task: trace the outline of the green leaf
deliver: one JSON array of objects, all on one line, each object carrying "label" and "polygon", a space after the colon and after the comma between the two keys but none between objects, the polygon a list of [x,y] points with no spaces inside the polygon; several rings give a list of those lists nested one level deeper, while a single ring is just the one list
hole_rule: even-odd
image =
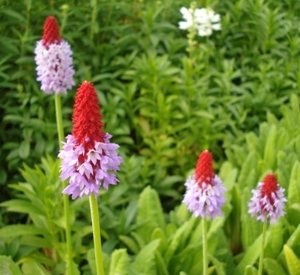
[{"label": "green leaf", "polygon": [[293,204],[294,203],[299,203],[300,201],[300,187],[299,183],[300,173],[300,162],[298,161],[296,161],[293,166],[291,173],[288,190],[288,201],[289,205]]},{"label": "green leaf", "polygon": [[241,186],[247,186],[251,188],[255,187],[252,185],[255,184],[251,181],[253,180],[249,181],[250,176],[252,177],[251,173],[252,174],[256,175],[257,160],[255,154],[255,152],[251,151],[247,156],[247,157],[243,163],[242,166],[238,180],[239,183],[243,185]]},{"label": "green leaf", "polygon": [[279,255],[281,251],[283,244],[283,240],[284,232],[283,227],[281,222],[279,221],[278,223],[271,226],[270,226],[268,230],[270,234],[270,240],[267,244],[265,248],[265,257],[277,258]]},{"label": "green leaf", "polygon": [[126,251],[126,249],[118,249],[113,252],[111,256],[110,268],[109,275],[126,275],[128,274],[129,264],[129,257]]},{"label": "green leaf", "polygon": [[171,239],[171,241],[164,255],[164,258],[167,265],[173,256],[175,252],[180,246],[184,247],[186,246],[186,242],[188,238],[191,234],[193,230],[194,226],[196,222],[196,218],[192,217],[189,221],[185,222],[175,233],[170,239]]},{"label": "green leaf", "polygon": [[263,262],[264,266],[264,269],[267,271],[268,275],[286,275],[286,273],[280,264],[275,260],[271,258],[264,258]]},{"label": "green leaf", "polygon": [[138,203],[137,219],[137,223],[142,225],[138,226],[137,232],[144,240],[146,242],[150,241],[151,235],[154,228],[158,227],[164,229],[165,227],[165,223],[162,209],[158,194],[155,190],[148,186],[144,189],[139,198]]},{"label": "green leaf", "polygon": [[288,215],[288,219],[292,225],[297,226],[300,224],[300,200],[299,203],[297,203],[289,204],[288,210],[287,211]]},{"label": "green leaf", "polygon": [[38,228],[32,225],[9,225],[0,229],[0,236],[5,239],[6,238],[21,236],[26,235],[39,235],[50,236],[48,232],[44,229]]},{"label": "green leaf", "polygon": [[157,275],[157,273],[155,261],[155,254],[160,242],[159,240],[154,240],[147,245],[139,252],[134,261],[132,264],[132,268],[136,271],[140,273],[137,274],[144,275]]},{"label": "green leaf", "polygon": [[299,224],[295,231],[292,234],[289,238],[287,242],[286,241],[286,245],[292,248],[292,249],[298,245],[299,245],[300,241],[300,224]]},{"label": "green leaf", "polygon": [[269,130],[264,153],[264,159],[266,167],[270,168],[268,169],[273,169],[275,165],[276,161],[276,154],[277,152],[275,147],[276,143],[276,134],[277,130],[275,125],[272,125]]},{"label": "green leaf", "polygon": [[251,266],[255,263],[259,256],[261,252],[260,250],[261,246],[262,236],[259,236],[251,246],[249,247],[244,256],[238,265],[236,269],[234,274],[237,275],[243,274],[243,272],[249,264]]},{"label": "green leaf", "polygon": [[287,265],[289,272],[290,275],[297,275],[299,274],[300,266],[300,261],[297,257],[293,251],[289,246],[285,245],[284,246],[284,252]]},{"label": "green leaf", "polygon": [[223,217],[217,217],[211,221],[207,235],[207,238],[210,239],[216,231],[217,231],[223,226],[225,219],[224,215]]},{"label": "green leaf", "polygon": [[11,257],[0,255],[0,274],[5,275],[22,275],[22,274],[17,264],[12,261]]},{"label": "green leaf", "polygon": [[215,268],[218,275],[226,275],[225,268],[225,263],[220,262],[216,257],[210,256],[210,258]]},{"label": "green leaf", "polygon": [[17,199],[12,199],[14,200],[7,201],[0,204],[2,206],[7,207],[7,211],[13,212],[26,213],[30,215],[31,214],[45,215],[45,213],[40,209],[42,208],[37,207],[30,202],[25,200]]},{"label": "green leaf", "polygon": [[167,269],[166,264],[162,256],[159,251],[156,251],[155,256],[157,272],[157,275],[169,275],[169,273]]},{"label": "green leaf", "polygon": [[20,159],[24,159],[28,158],[30,151],[30,143],[26,140],[25,140],[21,142],[19,149],[19,156],[22,158]]},{"label": "green leaf", "polygon": [[[299,245],[300,241],[300,223],[297,228],[294,231],[289,238],[286,243],[286,246],[291,247],[289,248],[293,249]],[[283,249],[278,257],[278,258],[283,265],[284,259],[284,251]]]},{"label": "green leaf", "polygon": [[51,275],[51,273],[46,270],[42,265],[37,262],[33,261],[27,261],[29,262],[25,262],[22,266],[22,271],[24,275],[31,275],[35,274],[44,275]]},{"label": "green leaf", "polygon": [[246,266],[245,271],[243,274],[246,275],[257,275],[257,269],[255,267],[248,265],[250,266]]},{"label": "green leaf", "polygon": [[124,235],[120,235],[119,238],[132,252],[136,254],[139,250],[139,246],[137,244],[133,239],[129,237]]},{"label": "green leaf", "polygon": [[242,243],[245,250],[247,250],[254,242],[257,238],[261,232],[262,228],[262,224],[258,222],[255,218],[250,216],[248,212],[248,207],[247,202],[251,201],[250,200],[251,192],[249,187],[246,187],[241,194],[241,215]]},{"label": "green leaf", "polygon": [[164,232],[161,228],[155,228],[152,233],[151,240],[155,240],[156,239],[160,240],[160,247],[159,245],[160,252],[165,251],[165,250],[167,247],[167,242]]},{"label": "green leaf", "polygon": [[94,249],[90,249],[89,251],[88,249],[87,255],[87,259],[89,267],[91,270],[91,274],[93,275],[97,275],[96,266],[95,258],[95,254]]}]

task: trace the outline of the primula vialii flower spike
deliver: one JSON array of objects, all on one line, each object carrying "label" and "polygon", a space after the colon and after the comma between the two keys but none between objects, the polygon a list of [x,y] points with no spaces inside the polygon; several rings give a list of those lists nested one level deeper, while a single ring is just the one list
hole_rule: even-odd
[{"label": "primula vialii flower spike", "polygon": [[274,224],[277,222],[278,218],[284,215],[284,204],[287,200],[284,196],[284,189],[278,185],[276,176],[273,174],[269,174],[265,176],[263,182],[258,183],[258,188],[252,191],[253,196],[252,196],[251,200],[248,205],[251,216],[257,216],[257,219],[263,221],[267,219],[270,221],[270,224]]},{"label": "primula vialii flower spike", "polygon": [[35,50],[35,60],[37,65],[36,69],[38,77],[37,80],[41,82],[41,89],[47,94],[58,93],[65,93],[75,85],[73,78],[74,73],[71,47],[65,40],[61,39],[59,32],[59,28],[55,17],[49,16],[46,20],[44,25],[43,38],[37,42]]},{"label": "primula vialii flower spike", "polygon": [[221,208],[225,201],[223,192],[224,193],[226,189],[222,186],[222,182],[218,176],[214,174],[212,163],[212,156],[209,151],[205,150],[199,156],[195,172],[192,176],[188,178],[185,184],[187,190],[184,196],[183,203],[185,203],[190,211],[192,212],[195,217],[202,216],[200,217],[204,218],[208,216],[213,219],[217,216],[222,216]]},{"label": "primula vialii flower spike", "polygon": [[67,141],[64,145],[58,156],[62,159],[61,170],[61,180],[70,179],[69,184],[63,191],[64,194],[72,195],[72,199],[86,195],[88,196],[92,194],[98,197],[100,185],[107,189],[110,184],[115,185],[119,181],[114,174],[108,171],[119,171],[119,166],[122,161],[121,157],[117,155],[116,150],[120,147],[108,140],[112,137],[107,133],[103,132],[103,124],[101,121],[100,109],[98,103],[98,98],[95,90],[93,86],[90,82],[85,81],[78,89],[75,99],[73,118],[73,134],[66,137]]}]

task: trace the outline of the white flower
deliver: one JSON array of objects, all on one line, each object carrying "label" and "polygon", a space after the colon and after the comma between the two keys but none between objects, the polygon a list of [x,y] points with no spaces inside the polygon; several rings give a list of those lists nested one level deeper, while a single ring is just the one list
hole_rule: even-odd
[{"label": "white flower", "polygon": [[214,11],[208,8],[208,9],[204,8],[192,10],[193,9],[188,9],[184,7],[183,6],[180,10],[180,13],[181,11],[183,18],[187,21],[180,21],[179,24],[179,28],[184,30],[193,27],[197,30],[199,36],[209,36],[212,34],[213,30],[221,30],[221,18],[219,14],[214,13]]},{"label": "white flower", "polygon": [[184,21],[180,21],[179,24],[179,29],[183,29],[184,30],[190,28],[193,24],[193,14],[192,16],[193,11],[192,9],[188,9],[184,7],[183,6],[180,10],[180,11],[182,14],[184,20],[185,18],[186,22]]}]

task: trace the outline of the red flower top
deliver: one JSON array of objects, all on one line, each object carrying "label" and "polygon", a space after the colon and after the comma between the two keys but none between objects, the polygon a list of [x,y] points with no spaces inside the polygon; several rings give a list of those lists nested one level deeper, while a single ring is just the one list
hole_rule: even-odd
[{"label": "red flower top", "polygon": [[86,152],[93,148],[94,148],[94,142],[104,142],[104,138],[105,134],[103,130],[104,123],[101,121],[102,117],[100,110],[98,98],[95,89],[91,83],[85,80],[78,89],[76,94],[74,107],[73,118],[73,135],[79,144],[82,144],[84,147]]},{"label": "red flower top", "polygon": [[212,164],[212,157],[211,153],[207,150],[204,150],[199,156],[196,168],[195,175],[195,180],[198,184],[200,188],[202,187],[202,183],[205,182],[207,184],[212,185],[212,181],[214,177],[214,172]]},{"label": "red flower top", "polygon": [[60,38],[59,27],[56,18],[53,16],[48,16],[45,21],[44,25],[43,34],[43,38],[42,38],[44,47],[45,46],[49,45],[47,44],[60,43],[61,41],[61,36]]},{"label": "red flower top", "polygon": [[273,174],[268,174],[264,179],[261,189],[261,195],[262,197],[267,196],[271,204],[274,204],[274,200],[271,195],[273,193],[277,191],[278,189],[277,179],[275,175]]}]

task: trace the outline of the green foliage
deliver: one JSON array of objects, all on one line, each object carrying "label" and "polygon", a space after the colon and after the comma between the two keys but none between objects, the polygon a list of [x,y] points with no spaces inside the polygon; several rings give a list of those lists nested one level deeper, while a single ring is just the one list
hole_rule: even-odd
[{"label": "green foliage", "polygon": [[[63,274],[66,246],[63,232],[65,228],[59,174],[58,148],[53,97],[44,95],[40,90],[36,77],[33,51],[37,40],[41,38],[43,23],[47,15],[55,15],[59,21],[62,37],[70,43],[74,54],[75,80],[78,86],[83,79],[93,81],[99,95],[106,131],[113,135],[113,142],[119,143],[124,162],[118,175],[121,184],[100,193],[100,206],[105,274],[199,274],[202,269],[202,239],[199,219],[192,218],[185,206],[181,204],[185,178],[195,166],[199,151],[206,149],[213,151],[215,167],[227,188],[224,216],[208,223],[210,274],[256,274],[261,230],[261,224],[247,213],[251,192],[268,172],[275,172],[288,200],[285,209],[286,214],[277,224],[268,227],[263,271],[269,274],[296,274],[300,255],[300,209],[299,170],[300,166],[299,49],[300,6],[298,1],[267,0],[263,1],[239,0],[209,1],[212,8],[222,16],[222,30],[206,38],[197,37],[193,47],[188,50],[187,31],[178,30],[179,7],[191,5],[188,0],[142,1],[76,1],[72,0],[44,1],[4,1],[0,2],[0,87],[2,94],[0,101],[0,182],[1,186],[0,239],[0,254],[11,256],[12,260],[2,256],[0,267],[7,266],[12,269],[19,263],[24,274]],[[95,274],[89,211],[86,199],[71,202],[72,237],[78,271],[82,274]],[[71,117],[75,88],[62,98],[64,129],[66,133],[71,133]]]},{"label": "green foliage", "polygon": [[14,274],[17,275],[21,275],[21,273],[19,268],[17,264],[12,261],[11,257],[4,256],[0,256],[0,268],[1,274],[5,274],[10,275]]},{"label": "green foliage", "polygon": [[299,271],[300,265],[300,261],[296,255],[294,254],[293,250],[291,250],[286,244],[284,247],[284,252],[288,268],[289,272],[289,274],[294,275],[296,275]]},{"label": "green foliage", "polygon": [[121,250],[116,250],[112,253],[111,257],[111,261],[109,275],[118,275],[116,274],[122,275],[126,275],[128,274],[129,264],[129,257],[125,249],[119,249]]}]

